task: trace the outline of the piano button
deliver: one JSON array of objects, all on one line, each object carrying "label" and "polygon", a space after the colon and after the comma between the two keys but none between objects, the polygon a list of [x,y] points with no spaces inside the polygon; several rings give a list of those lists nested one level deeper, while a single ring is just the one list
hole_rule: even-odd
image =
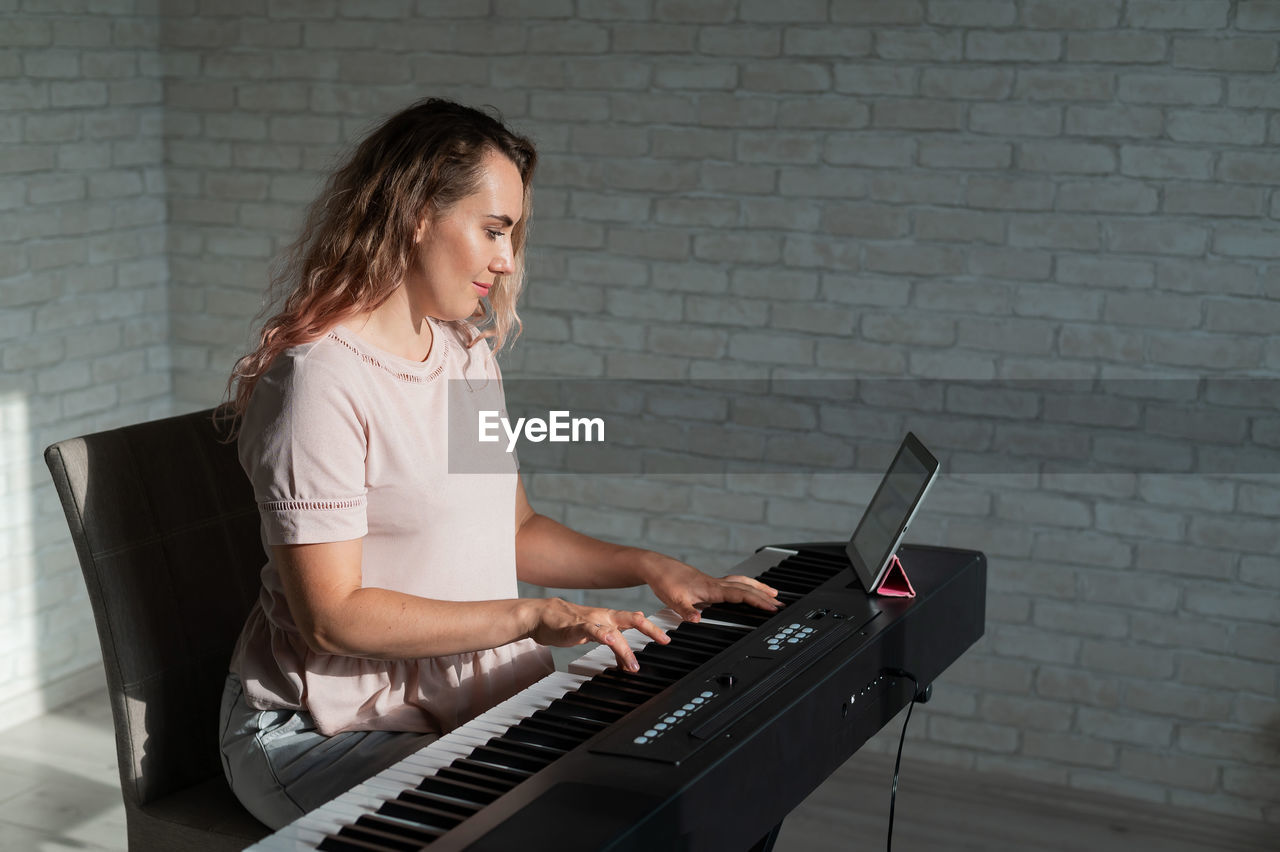
[{"label": "piano button", "polygon": [[664,722],[654,723],[654,729],[661,731],[665,730],[670,726]]},{"label": "piano button", "polygon": [[800,640],[796,638],[790,638],[786,640],[787,644],[797,644],[801,641]]},{"label": "piano button", "polygon": [[700,697],[706,698],[710,698],[714,696],[714,692],[710,691],[704,691],[700,693]]},{"label": "piano button", "polygon": [[669,725],[676,724],[679,720],[675,715],[669,715],[663,719],[663,722]]},{"label": "piano button", "polygon": [[695,697],[690,700],[691,704],[699,705],[705,703],[705,698],[698,696],[700,697]]},{"label": "piano button", "polygon": [[633,742],[638,745],[644,745],[649,741],[647,737],[643,736],[639,736],[634,738]]},{"label": "piano button", "polygon": [[683,705],[681,709],[686,712],[691,712],[696,708],[694,704],[690,702]]},{"label": "piano button", "polygon": [[673,711],[671,715],[678,718],[686,716],[686,711],[682,709],[677,709]]},{"label": "piano button", "polygon": [[650,729],[645,731],[644,736],[651,738],[658,736],[658,731],[655,729]]}]

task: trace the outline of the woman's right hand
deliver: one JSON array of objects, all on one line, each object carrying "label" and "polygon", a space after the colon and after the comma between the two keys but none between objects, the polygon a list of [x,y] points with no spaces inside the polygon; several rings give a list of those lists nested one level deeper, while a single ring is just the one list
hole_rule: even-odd
[{"label": "woman's right hand", "polygon": [[623,630],[634,628],[662,644],[667,644],[670,640],[666,633],[647,619],[643,613],[579,605],[558,598],[538,599],[537,622],[527,635],[539,644],[561,647],[569,647],[593,641],[609,646],[613,650],[621,668],[635,672],[639,667],[634,654],[622,634]]}]

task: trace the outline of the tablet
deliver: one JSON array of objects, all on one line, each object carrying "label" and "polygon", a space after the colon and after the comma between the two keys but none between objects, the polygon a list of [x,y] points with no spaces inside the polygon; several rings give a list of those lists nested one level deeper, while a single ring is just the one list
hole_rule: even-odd
[{"label": "tablet", "polygon": [[859,579],[868,593],[875,592],[884,580],[893,557],[908,527],[937,473],[938,461],[912,433],[908,432],[845,549]]}]

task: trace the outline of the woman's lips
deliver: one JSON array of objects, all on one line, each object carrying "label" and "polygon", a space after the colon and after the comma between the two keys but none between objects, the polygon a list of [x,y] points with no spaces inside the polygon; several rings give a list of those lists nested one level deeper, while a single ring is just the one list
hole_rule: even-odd
[{"label": "woman's lips", "polygon": [[482,284],[482,283],[472,281],[473,285],[481,297],[486,296],[491,288],[492,285]]}]

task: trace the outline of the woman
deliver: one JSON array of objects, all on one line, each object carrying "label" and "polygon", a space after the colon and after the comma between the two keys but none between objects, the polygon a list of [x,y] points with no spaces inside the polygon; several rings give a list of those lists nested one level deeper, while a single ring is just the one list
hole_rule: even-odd
[{"label": "woman", "polygon": [[501,378],[492,353],[516,334],[535,152],[532,144],[482,112],[430,98],[390,118],[361,143],[315,203],[280,284],[291,288],[281,311],[265,323],[257,348],[239,362],[231,379],[241,461],[254,484],[269,561],[262,571],[263,589],[239,640],[224,693],[221,732],[224,768],[236,795],[261,822],[278,828],[550,673],[548,645],[607,644],[626,670],[637,666],[621,631],[634,627],[661,643],[669,640],[640,613],[516,596],[516,579],[556,588],[609,588],[647,583],[660,600],[691,621],[702,604],[729,600],[776,610],[776,591],[745,577],[712,578],[667,556],[590,539],[532,511],[514,468],[499,474],[449,475],[445,429],[449,383],[496,387]]}]

